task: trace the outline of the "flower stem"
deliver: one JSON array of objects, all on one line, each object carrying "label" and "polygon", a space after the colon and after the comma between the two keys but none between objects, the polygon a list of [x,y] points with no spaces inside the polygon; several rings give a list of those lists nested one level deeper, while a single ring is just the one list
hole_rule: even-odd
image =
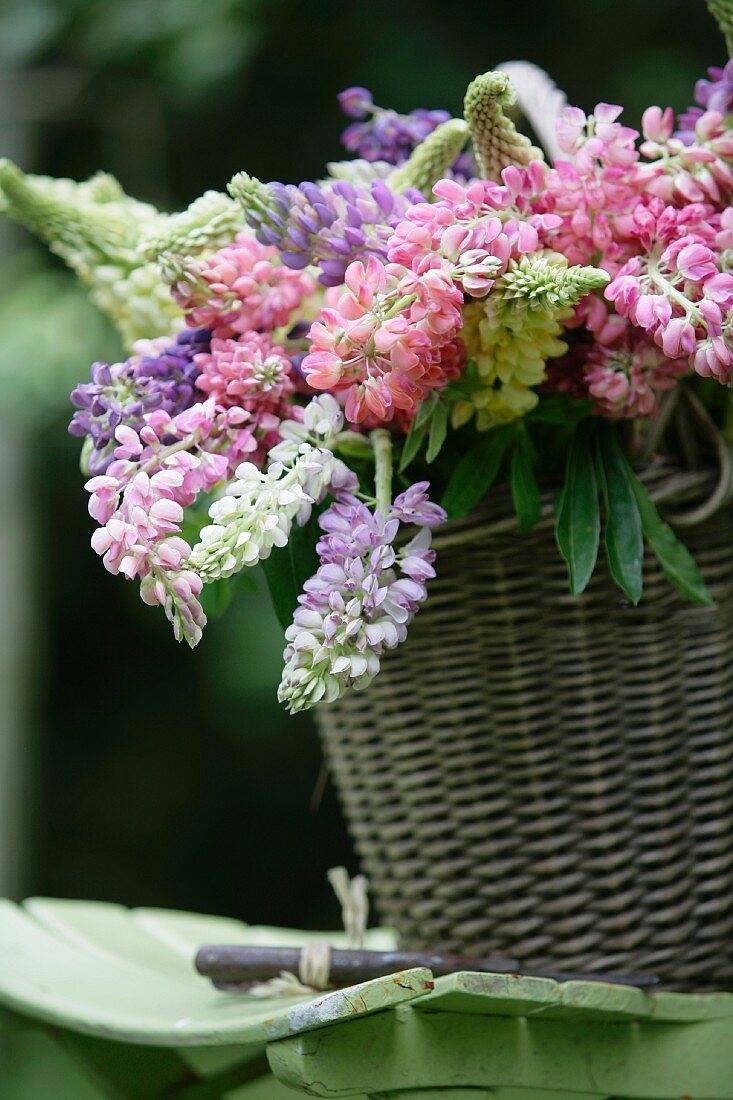
[{"label": "flower stem", "polygon": [[370,433],[375,459],[375,487],[377,508],[385,514],[392,502],[392,444],[391,437],[388,431],[384,429],[375,429]]}]

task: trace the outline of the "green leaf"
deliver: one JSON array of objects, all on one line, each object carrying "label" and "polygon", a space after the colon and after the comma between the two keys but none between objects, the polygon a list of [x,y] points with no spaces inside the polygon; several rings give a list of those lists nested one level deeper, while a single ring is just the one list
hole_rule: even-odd
[{"label": "green leaf", "polygon": [[509,425],[501,428],[489,430],[474,447],[465,454],[456,467],[449,481],[442,503],[450,519],[455,519],[467,513],[481,500],[496,479],[504,453],[513,433],[513,429]]},{"label": "green leaf", "polygon": [[319,563],[315,548],[319,532],[315,515],[312,515],[309,521],[302,527],[293,524],[288,542],[285,547],[273,549],[269,557],[261,562],[278,619],[284,628],[291,625],[298,598],[302,592],[305,581],[316,572]]},{"label": "green leaf", "polygon": [[415,419],[411,425],[403,447],[398,468],[398,473],[402,473],[407,468],[417,455],[422,444],[425,434],[425,425],[417,429]]},{"label": "green leaf", "polygon": [[590,443],[591,433],[589,423],[583,423],[578,428],[569,447],[566,464],[565,480],[557,502],[556,540],[561,553],[568,566],[571,593],[576,596],[583,592],[591,576],[596,563],[600,536],[600,516],[598,496],[598,489]]},{"label": "green leaf", "polygon": [[604,539],[607,559],[612,577],[635,606],[641,598],[643,583],[643,539],[641,518],[632,485],[632,472],[621,447],[615,426],[607,422],[599,425],[600,434],[597,471],[605,506],[606,516]]},{"label": "green leaf", "polygon": [[200,602],[208,619],[215,620],[221,617],[229,607],[235,589],[228,578],[215,581],[204,586],[201,593]]},{"label": "green leaf", "polygon": [[257,591],[258,585],[254,574],[255,570],[247,569],[228,577],[204,585],[200,598],[201,603],[208,618],[214,620],[221,618],[228,609],[233,597],[238,593],[252,593]]},{"label": "green leaf", "polygon": [[541,501],[532,463],[528,439],[525,431],[520,431],[512,456],[510,476],[512,497],[521,532],[526,533],[536,525],[541,516]]},{"label": "green leaf", "polygon": [[593,410],[594,402],[590,400],[576,400],[560,394],[541,396],[538,405],[525,416],[525,420],[548,423],[569,424],[578,423],[588,417]]},{"label": "green leaf", "polygon": [[437,392],[433,391],[419,406],[413,422],[416,430],[426,426],[432,417],[439,403],[439,398]]},{"label": "green leaf", "polygon": [[657,558],[667,579],[689,600],[705,606],[711,606],[714,602],[704,582],[699,569],[691,553],[677,537],[669,525],[662,519],[646,489],[636,476],[631,473],[631,483],[641,517],[643,533],[651,549]]},{"label": "green leaf", "polygon": [[441,450],[447,434],[448,420],[447,408],[444,404],[440,403],[436,405],[430,423],[428,447],[426,455],[426,459],[428,463],[432,463]]}]

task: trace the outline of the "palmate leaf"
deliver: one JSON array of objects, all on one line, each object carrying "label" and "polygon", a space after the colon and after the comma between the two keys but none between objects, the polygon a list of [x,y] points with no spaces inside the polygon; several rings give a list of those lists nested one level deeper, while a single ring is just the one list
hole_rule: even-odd
[{"label": "palmate leaf", "polygon": [[513,435],[513,427],[505,426],[488,432],[465,454],[456,467],[450,479],[441,503],[448,515],[448,519],[456,519],[466,514],[478,503],[487,492],[497,477],[504,453]]},{"label": "palmate leaf", "polygon": [[615,426],[606,422],[599,425],[599,436],[597,453],[597,472],[605,507],[606,517],[604,533],[605,549],[611,575],[633,604],[637,604],[641,598],[643,583],[643,545],[642,522],[632,483],[633,475],[620,444]]},{"label": "palmate leaf", "polygon": [[564,483],[557,500],[556,538],[558,547],[568,567],[571,594],[578,595],[583,592],[589,581],[596,563],[600,537],[600,515],[597,483],[591,445],[592,425],[584,421],[577,428],[568,451]]},{"label": "palmate leaf", "polygon": [[631,483],[640,515],[644,537],[658,560],[666,577],[687,599],[708,607],[714,602],[704,582],[697,564],[689,551],[674,533],[669,525],[662,519],[646,489],[640,481],[632,473]]}]

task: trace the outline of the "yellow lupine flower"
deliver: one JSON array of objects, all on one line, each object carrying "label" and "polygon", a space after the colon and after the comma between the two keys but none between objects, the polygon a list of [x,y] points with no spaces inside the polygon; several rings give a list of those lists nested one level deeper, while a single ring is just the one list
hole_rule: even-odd
[{"label": "yellow lupine flower", "polygon": [[495,285],[487,299],[470,303],[464,308],[464,323],[461,335],[466,343],[469,360],[475,364],[476,381],[482,382],[468,400],[460,400],[454,406],[452,420],[454,427],[465,424],[475,412],[477,427],[481,430],[519,418],[531,410],[538,402],[537,388],[545,379],[546,360],[566,353],[568,347],[561,338],[563,320],[571,315],[573,306],[592,286],[603,285],[608,276],[591,268],[567,267],[564,258],[556,253],[546,252],[511,263],[509,269]]}]

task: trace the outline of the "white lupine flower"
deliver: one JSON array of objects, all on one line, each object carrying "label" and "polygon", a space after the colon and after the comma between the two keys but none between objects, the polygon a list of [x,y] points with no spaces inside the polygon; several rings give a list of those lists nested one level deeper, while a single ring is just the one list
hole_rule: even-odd
[{"label": "white lupine flower", "polygon": [[227,494],[212,505],[209,512],[212,523],[202,529],[199,543],[194,547],[190,563],[206,582],[229,576],[268,557],[273,548],[286,545],[294,519],[301,525],[309,518],[313,503],[320,502],[331,488],[354,487],[355,477],[330,451],[314,447],[305,442],[298,445],[291,466],[275,461],[263,472],[247,461],[236,468],[237,479],[229,486]]},{"label": "white lupine flower", "polygon": [[324,449],[333,450],[337,436],[343,429],[344,419],[343,410],[335,398],[330,394],[324,393],[312,399],[303,412],[303,421],[283,420],[278,428],[283,441],[270,449],[269,456],[272,460],[289,463],[293,461],[298,454],[300,445],[307,442]]}]

